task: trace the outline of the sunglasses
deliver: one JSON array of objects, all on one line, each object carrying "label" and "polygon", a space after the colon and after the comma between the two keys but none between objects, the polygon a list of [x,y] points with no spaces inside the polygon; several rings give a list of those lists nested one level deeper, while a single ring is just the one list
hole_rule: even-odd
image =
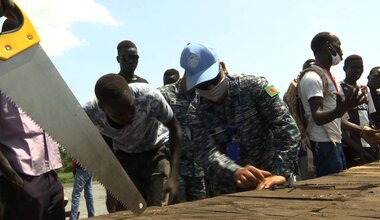
[{"label": "sunglasses", "polygon": [[126,56],[121,56],[121,59],[125,60],[123,61],[133,60],[134,61],[139,59],[139,55],[128,55]]},{"label": "sunglasses", "polygon": [[215,86],[220,82],[220,78],[221,74],[220,71],[216,77],[212,79],[201,83],[195,86],[196,89],[202,90],[206,90],[210,87],[208,86]]}]

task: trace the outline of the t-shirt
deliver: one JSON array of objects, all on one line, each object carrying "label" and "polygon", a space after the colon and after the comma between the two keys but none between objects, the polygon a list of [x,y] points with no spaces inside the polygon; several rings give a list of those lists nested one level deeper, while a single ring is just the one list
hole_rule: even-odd
[{"label": "t-shirt", "polygon": [[341,120],[342,119],[338,118],[322,126],[317,125],[314,121],[311,114],[311,109],[308,100],[313,97],[323,97],[323,111],[330,111],[336,108],[336,96],[333,92],[337,92],[335,86],[333,82],[329,76],[326,71],[318,66],[314,65],[314,67],[321,69],[326,76],[328,80],[328,90],[326,94],[323,93],[323,83],[321,78],[316,72],[312,71],[307,72],[302,78],[300,82],[300,94],[301,99],[305,112],[305,116],[308,120],[308,124],[307,131],[311,140],[317,142],[332,142],[341,143]]},{"label": "t-shirt", "polygon": [[113,139],[113,150],[115,151],[119,150],[129,153],[139,153],[148,151],[159,147],[168,142],[169,136],[168,129],[163,125],[171,120],[173,116],[173,112],[161,93],[156,89],[144,83],[132,83],[129,86],[135,99],[135,114],[132,123],[120,129],[113,128],[109,123],[105,113],[99,107],[96,98],[85,104],[84,109],[94,124],[99,129],[100,133]]}]

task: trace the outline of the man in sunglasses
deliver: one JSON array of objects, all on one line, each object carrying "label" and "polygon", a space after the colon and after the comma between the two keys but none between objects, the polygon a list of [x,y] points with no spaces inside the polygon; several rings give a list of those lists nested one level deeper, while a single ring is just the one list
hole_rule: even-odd
[{"label": "man in sunglasses", "polygon": [[[128,40],[123,40],[118,44],[117,49],[118,54],[116,58],[120,66],[119,74],[126,79],[128,83],[149,83],[146,79],[140,77],[134,74],[138,64],[139,57],[136,45],[132,41]],[[124,209],[123,205],[117,200],[107,191],[106,195],[106,204],[108,212],[110,213],[122,210]],[[103,135],[103,137],[111,149],[113,149],[112,146],[113,140],[109,137]]]},{"label": "man in sunglasses", "polygon": [[265,78],[248,75],[229,76],[225,64],[219,60],[214,50],[197,43],[189,43],[182,52],[180,62],[186,73],[186,84],[188,90],[195,88],[197,96],[192,102],[189,108],[188,115],[189,125],[197,161],[201,163],[207,174],[211,196],[251,189],[264,189],[285,183],[287,178],[291,177],[294,167],[293,162],[296,157],[298,150],[297,144],[300,139],[300,135],[296,125],[285,105],[278,96],[278,91],[268,83]]},{"label": "man in sunglasses", "polygon": [[137,67],[138,63],[139,57],[136,45],[131,41],[129,40],[124,40],[119,43],[117,47],[118,55],[116,58],[118,62],[120,65],[120,70],[119,75],[123,76],[127,81],[129,83],[133,83],[138,82],[147,83],[149,82],[145,79],[140,77],[135,74],[134,73]]}]

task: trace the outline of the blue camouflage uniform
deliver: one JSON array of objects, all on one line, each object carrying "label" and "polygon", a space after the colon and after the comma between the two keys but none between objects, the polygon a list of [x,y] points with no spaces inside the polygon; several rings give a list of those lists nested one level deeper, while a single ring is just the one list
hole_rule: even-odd
[{"label": "blue camouflage uniform", "polygon": [[193,148],[191,142],[191,134],[188,125],[187,113],[191,100],[195,97],[195,93],[191,94],[180,91],[180,85],[179,81],[175,82],[175,83],[162,86],[159,89],[168,103],[171,107],[173,111],[175,116],[180,124],[183,136],[182,141],[181,155],[180,159],[179,168],[180,175],[179,176],[179,199],[178,197],[179,202],[192,201],[206,198],[206,191],[203,168],[195,162]]},{"label": "blue camouflage uniform", "polygon": [[[284,102],[279,98],[278,93],[274,88],[269,86],[265,78],[242,74],[235,77],[227,76],[228,84],[228,95],[222,104],[217,104],[199,96],[192,101],[188,111],[189,123],[193,137],[193,144],[197,159],[202,165],[210,182],[209,186],[213,196],[238,191],[233,180],[233,174],[240,166],[251,165],[269,171],[274,175],[281,175],[287,178],[293,173],[295,160],[298,152],[298,143],[300,139],[300,133]],[[225,155],[230,154],[234,161]],[[271,93],[270,89],[275,92]]]}]

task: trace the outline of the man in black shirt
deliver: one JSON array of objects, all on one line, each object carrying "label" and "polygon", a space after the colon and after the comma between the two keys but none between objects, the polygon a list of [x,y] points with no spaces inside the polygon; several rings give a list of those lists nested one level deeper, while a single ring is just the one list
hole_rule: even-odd
[{"label": "man in black shirt", "polygon": [[144,83],[148,83],[148,81],[134,74],[138,64],[139,55],[138,54],[136,45],[131,41],[129,40],[124,40],[119,43],[117,47],[118,55],[116,58],[117,60],[120,65],[120,70],[119,75],[123,76],[127,81],[129,83],[140,82]]}]

